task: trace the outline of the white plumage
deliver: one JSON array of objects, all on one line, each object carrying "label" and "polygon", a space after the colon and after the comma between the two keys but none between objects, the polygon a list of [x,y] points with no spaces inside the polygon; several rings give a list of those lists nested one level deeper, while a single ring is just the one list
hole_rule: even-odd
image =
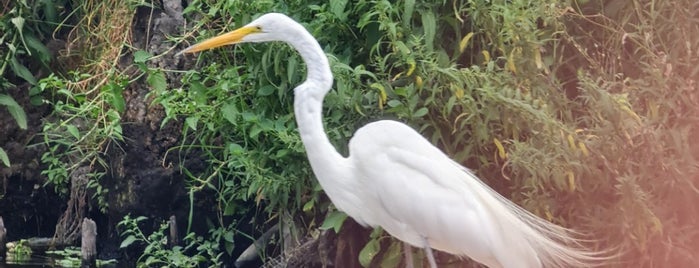
[{"label": "white plumage", "polygon": [[322,100],[331,87],[333,80],[327,58],[317,41],[299,24],[283,14],[269,13],[235,31],[205,41],[183,50],[188,53],[234,43],[278,41],[286,42],[298,51],[308,67],[307,80],[295,88],[295,114],[300,134],[313,170],[322,187],[335,206],[365,226],[380,226],[393,236],[413,246],[427,249],[428,258],[432,258],[430,248],[461,256],[467,256],[489,267],[519,268],[587,266],[602,259],[597,252],[584,250],[569,234],[568,230],[541,219],[514,204],[491,189],[465,168],[455,162],[410,127],[400,122],[386,120],[371,123],[359,129],[349,143],[349,157],[343,157],[333,147],[324,131],[322,120]]}]

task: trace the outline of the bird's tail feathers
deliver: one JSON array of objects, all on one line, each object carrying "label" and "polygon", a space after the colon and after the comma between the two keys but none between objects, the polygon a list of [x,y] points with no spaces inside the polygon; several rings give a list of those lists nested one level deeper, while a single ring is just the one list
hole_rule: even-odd
[{"label": "bird's tail feathers", "polygon": [[480,180],[467,169],[454,163],[475,180],[466,181],[477,181],[478,185],[471,185],[477,188],[478,198],[482,199],[496,218],[503,224],[502,228],[508,228],[510,235],[517,235],[520,240],[526,242],[535,251],[543,267],[588,267],[601,265],[606,261],[618,257],[614,249],[604,250],[593,250],[582,245],[594,242],[594,239],[584,239],[585,235],[570,229],[562,227],[547,221],[518,206],[495,191]]}]

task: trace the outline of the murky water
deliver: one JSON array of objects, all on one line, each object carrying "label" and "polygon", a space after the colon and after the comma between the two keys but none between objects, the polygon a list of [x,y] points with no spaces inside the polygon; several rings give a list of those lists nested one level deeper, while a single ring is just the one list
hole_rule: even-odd
[{"label": "murky water", "polygon": [[50,267],[61,267],[56,264],[55,259],[45,256],[37,255],[33,255],[32,257],[25,260],[17,261],[10,259],[4,260],[0,260],[0,268],[27,268]]}]

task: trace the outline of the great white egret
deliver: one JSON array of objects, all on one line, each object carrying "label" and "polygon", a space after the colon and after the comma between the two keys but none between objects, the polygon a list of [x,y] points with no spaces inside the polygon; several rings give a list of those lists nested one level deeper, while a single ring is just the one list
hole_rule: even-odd
[{"label": "great white egret", "polygon": [[[425,249],[431,266],[436,267],[431,248],[460,256],[466,256],[489,267],[515,268],[588,266],[600,260],[599,253],[584,249],[567,229],[543,220],[514,204],[487,186],[468,170],[452,160],[412,128],[400,122],[385,120],[370,123],[356,131],[349,143],[349,157],[344,157],[336,151],[325,133],[322,118],[322,100],[333,84],[333,78],[326,55],[312,35],[300,24],[283,14],[269,13],[234,31],[201,42],[185,49],[180,53],[190,53],[230,44],[253,42],[283,41],[292,46],[301,56],[307,67],[307,79],[294,89],[294,111],[301,138],[313,171],[322,187],[335,206],[364,226],[381,227],[391,235],[413,246]],[[406,259],[410,259],[410,251],[406,249]]]}]

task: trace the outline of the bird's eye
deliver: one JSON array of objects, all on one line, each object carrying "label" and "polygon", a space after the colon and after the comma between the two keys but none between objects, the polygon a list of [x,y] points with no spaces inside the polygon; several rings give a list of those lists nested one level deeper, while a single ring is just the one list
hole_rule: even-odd
[{"label": "bird's eye", "polygon": [[256,30],[258,31],[262,31],[262,27],[260,26],[255,26]]}]

